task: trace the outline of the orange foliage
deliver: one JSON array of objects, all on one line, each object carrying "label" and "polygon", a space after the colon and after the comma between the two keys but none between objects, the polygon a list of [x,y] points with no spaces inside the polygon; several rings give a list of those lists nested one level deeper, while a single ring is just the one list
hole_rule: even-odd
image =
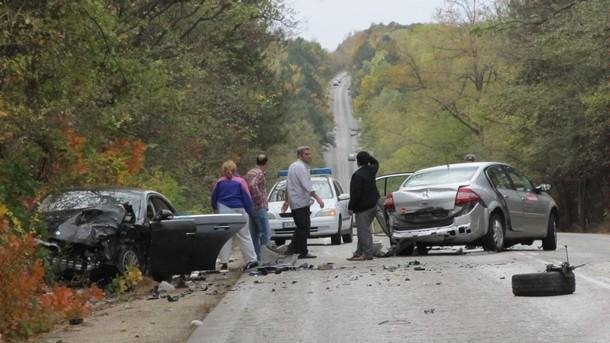
[{"label": "orange foliage", "polygon": [[127,155],[126,158],[126,164],[127,170],[132,176],[142,169],[144,161],[144,154],[146,147],[145,143],[139,139],[132,142],[124,138],[114,141],[104,153],[107,157],[119,157]]},{"label": "orange foliage", "polygon": [[102,299],[103,293],[96,286],[79,292],[65,287],[56,286],[49,292],[42,294],[48,288],[44,282],[44,271],[41,260],[36,256],[36,242],[30,234],[19,234],[11,230],[10,212],[0,203],[0,319],[0,337],[15,339],[25,338],[35,333],[46,330],[57,321],[85,316],[90,311],[89,300]]},{"label": "orange foliage", "polygon": [[104,148],[89,146],[87,139],[73,128],[68,126],[62,130],[67,151],[62,158],[54,160],[49,169],[51,178],[57,178],[53,183],[62,184],[114,184],[119,185],[132,183],[133,179],[143,168],[146,145],[142,140],[130,140],[126,138],[117,139]]},{"label": "orange foliage", "polygon": [[68,319],[81,318],[90,313],[90,300],[101,300],[104,296],[103,291],[94,285],[92,287],[79,291],[62,286],[56,286],[48,293],[42,295],[40,301],[41,301],[42,309],[57,314],[61,314],[61,317]]}]

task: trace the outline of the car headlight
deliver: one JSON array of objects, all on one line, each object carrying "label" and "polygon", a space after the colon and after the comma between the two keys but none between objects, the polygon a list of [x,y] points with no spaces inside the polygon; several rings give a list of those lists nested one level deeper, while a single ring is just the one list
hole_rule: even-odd
[{"label": "car headlight", "polygon": [[268,219],[276,219],[276,215],[274,213],[268,212],[267,213]]},{"label": "car headlight", "polygon": [[334,217],[337,214],[335,209],[334,208],[331,208],[327,209],[322,209],[316,213],[315,217],[319,217],[330,216]]}]

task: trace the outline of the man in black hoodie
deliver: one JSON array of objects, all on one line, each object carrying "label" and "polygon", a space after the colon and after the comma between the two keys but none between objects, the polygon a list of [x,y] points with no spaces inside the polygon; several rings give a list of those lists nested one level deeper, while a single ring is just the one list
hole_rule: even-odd
[{"label": "man in black hoodie", "polygon": [[356,160],[359,168],[353,173],[350,184],[350,200],[348,206],[350,213],[355,213],[358,239],[357,249],[349,260],[356,261],[371,260],[373,257],[373,246],[371,229],[371,225],[376,213],[376,205],[380,196],[376,186],[376,174],[379,168],[379,164],[377,160],[366,151],[360,151],[356,156]]}]

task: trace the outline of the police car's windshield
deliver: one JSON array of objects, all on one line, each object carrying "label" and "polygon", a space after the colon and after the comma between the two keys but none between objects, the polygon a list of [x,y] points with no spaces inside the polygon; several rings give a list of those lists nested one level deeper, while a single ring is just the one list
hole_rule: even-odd
[{"label": "police car's windshield", "polygon": [[[317,195],[324,199],[328,199],[333,197],[330,182],[326,179],[312,179],[312,184],[315,191]],[[286,181],[282,180],[277,183],[273,189],[269,196],[269,202],[275,202],[284,201],[286,196]]]}]

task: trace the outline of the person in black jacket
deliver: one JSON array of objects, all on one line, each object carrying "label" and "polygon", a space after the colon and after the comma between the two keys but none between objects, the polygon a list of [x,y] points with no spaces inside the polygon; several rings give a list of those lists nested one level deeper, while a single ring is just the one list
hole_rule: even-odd
[{"label": "person in black jacket", "polygon": [[350,213],[355,213],[358,240],[357,249],[352,256],[347,260],[354,261],[372,260],[373,256],[373,245],[371,229],[371,225],[375,215],[377,202],[380,196],[376,186],[376,174],[379,168],[379,162],[366,151],[360,151],[356,156],[357,164],[359,168],[353,173],[350,183],[350,200],[348,206]]}]

